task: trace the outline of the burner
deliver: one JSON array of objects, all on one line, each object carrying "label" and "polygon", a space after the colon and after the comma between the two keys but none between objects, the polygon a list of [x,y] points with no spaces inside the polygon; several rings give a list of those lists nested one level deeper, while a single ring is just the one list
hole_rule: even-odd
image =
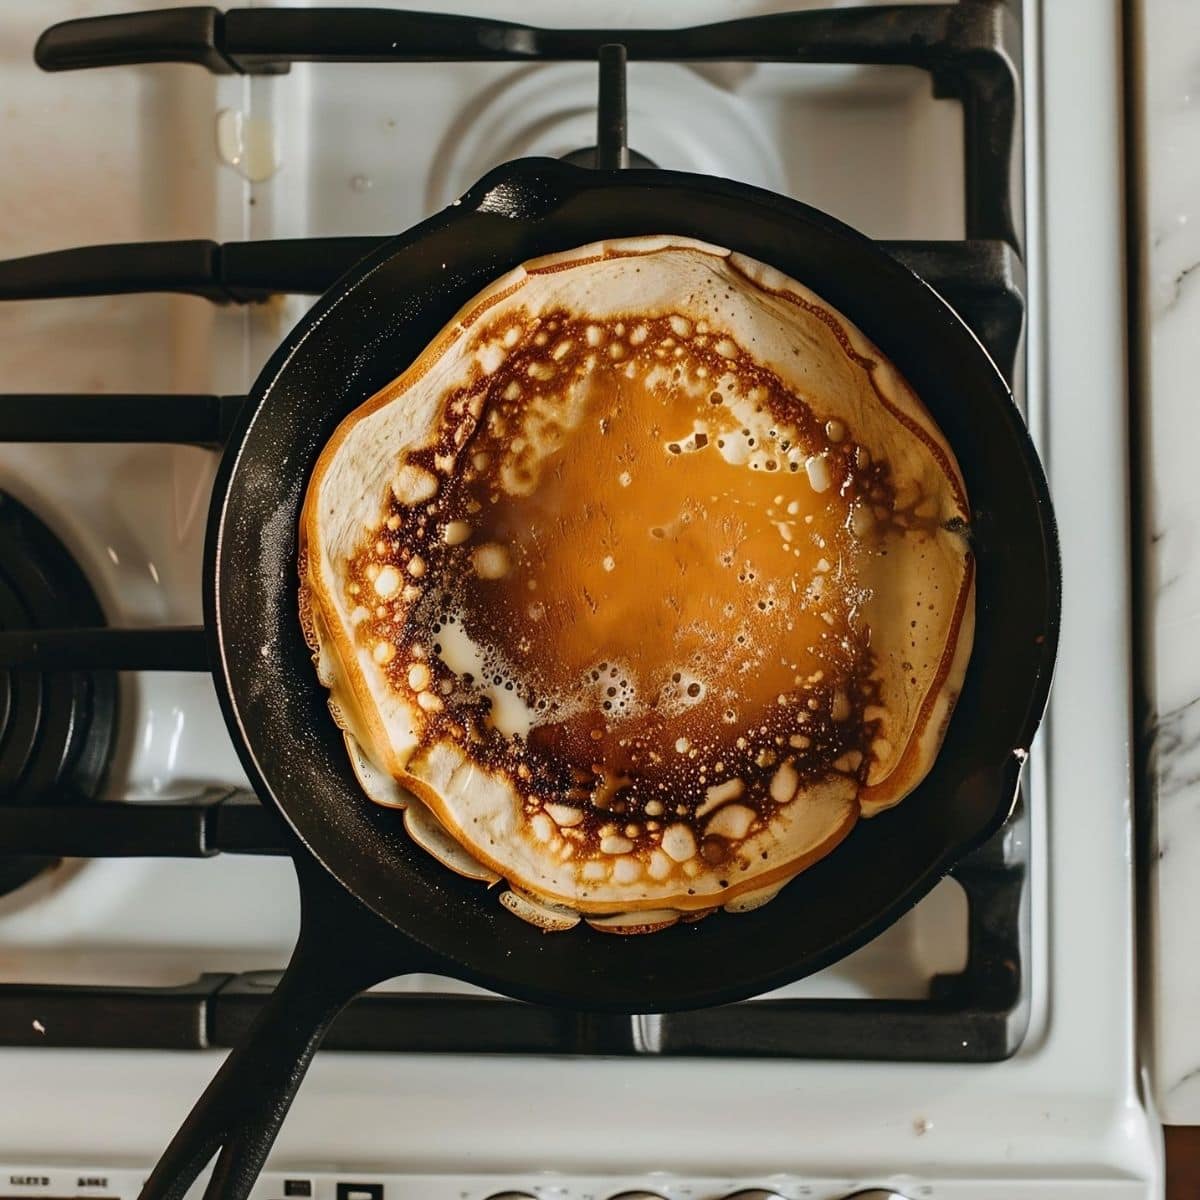
[{"label": "burner", "polygon": [[[518,68],[470,94],[434,155],[425,204],[433,211],[451,203],[497,163],[528,156],[560,157],[586,167],[597,137],[597,68],[591,62],[558,62]],[[630,166],[690,171],[726,177],[785,193],[790,190],[780,147],[766,135],[737,89],[736,76],[721,74],[716,66],[689,67],[670,63],[635,62],[629,72],[628,140],[642,152],[630,151]]]},{"label": "burner", "polygon": [[[112,673],[18,670],[0,669],[0,803],[52,802],[57,799],[95,796],[112,746],[116,712],[116,679]],[[0,491],[0,629],[81,627],[104,624],[102,611],[79,566],[43,522],[6,494]],[[16,889],[53,862],[52,858],[0,858],[0,895]]]}]

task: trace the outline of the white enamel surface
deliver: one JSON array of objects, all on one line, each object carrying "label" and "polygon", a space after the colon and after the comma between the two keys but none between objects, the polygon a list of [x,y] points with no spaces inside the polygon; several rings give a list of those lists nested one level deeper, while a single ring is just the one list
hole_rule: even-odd
[{"label": "white enamel surface", "polygon": [[[1150,1197],[1159,1193],[1159,1144],[1135,1091],[1129,821],[1128,611],[1126,607],[1116,0],[1057,0],[1027,18],[1029,79],[1037,79],[1039,24],[1046,35],[1046,295],[1036,206],[1031,206],[1030,418],[1050,464],[1066,551],[1065,631],[1049,740],[1032,762],[1034,983],[1031,1034],[1015,1060],[985,1068],[867,1063],[553,1060],[321,1054],[274,1153],[280,1168],[353,1168],[342,1179],[389,1172],[387,1195],[470,1200],[531,1184],[544,1200],[592,1200],[644,1186],[676,1200],[708,1200],[746,1186],[773,1186],[790,1199],[838,1197],[870,1183],[893,1183],[915,1198]],[[0,253],[142,236],[255,236],[393,231],[417,221],[461,183],[426,173],[430,155],[505,69],[300,66],[284,79],[211,79],[193,67],[127,70],[45,78],[28,68],[25,49],[6,52],[14,123],[0,124],[0,149],[26,155],[4,188]],[[6,977],[178,982],[202,969],[266,967],[283,961],[295,923],[294,887],[286,864],[230,858],[199,862],[82,864],[0,906],[0,966]],[[961,129],[956,106],[932,101],[926,76],[893,70],[719,71],[721,120],[762,122],[738,153],[776,145],[747,175],[822,206],[879,237],[961,236]],[[198,451],[125,451],[122,487],[78,504],[74,488],[105,487],[101,451],[0,449],[3,480],[57,523],[97,580],[115,619],[195,620],[203,479],[213,460]],[[246,313],[155,297],[6,307],[0,340],[25,388],[242,390],[303,302]],[[0,1050],[0,1095],[22,1097],[0,1117],[0,1177],[44,1162],[144,1169],[168,1138],[219,1061],[219,1055]],[[181,779],[239,775],[204,678],[152,692],[139,680],[138,719],[117,774],[146,792]],[[932,971],[957,969],[963,952],[961,895],[949,884],[860,954],[788,991],[827,995],[919,995]],[[224,107],[273,123],[280,169],[257,186],[217,163],[214,121]],[[107,6],[58,0],[4,11],[5,46],[28,47],[44,22]],[[679,7],[654,0],[606,7],[605,21],[671,24]],[[503,2],[494,15],[589,23],[591,11]],[[703,0],[687,10],[695,22],[789,5]],[[43,168],[47,143],[72,166],[49,204]],[[516,1098],[537,1095],[536,1111],[570,1112],[570,1122],[537,1120]],[[95,365],[62,352],[61,319]],[[121,508],[128,480],[151,490],[131,513]],[[172,585],[128,589],[154,563]],[[1039,145],[1037,96],[1027,115],[1027,144]],[[479,143],[451,161],[469,175]],[[637,1033],[652,1047],[655,1019],[641,1018]],[[1036,155],[1031,152],[1030,192],[1041,195]],[[1114,484],[1099,494],[1090,484],[1100,472]]]},{"label": "white enamel surface", "polygon": [[1200,493],[1194,459],[1200,428],[1195,382],[1198,368],[1197,330],[1200,319],[1200,110],[1200,9],[1184,0],[1141,0],[1139,49],[1142,83],[1140,121],[1135,132],[1140,139],[1143,267],[1141,317],[1143,322],[1146,533],[1150,538],[1144,619],[1148,624],[1150,700],[1155,710],[1153,780],[1157,822],[1148,883],[1150,944],[1146,948],[1151,1060],[1156,1099],[1166,1122],[1200,1124],[1200,958],[1196,953],[1196,916],[1200,909]]}]

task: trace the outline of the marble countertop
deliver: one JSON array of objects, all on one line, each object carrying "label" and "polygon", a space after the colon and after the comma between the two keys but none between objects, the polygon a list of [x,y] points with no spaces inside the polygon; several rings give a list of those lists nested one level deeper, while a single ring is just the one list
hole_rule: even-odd
[{"label": "marble countertop", "polygon": [[1140,0],[1134,11],[1135,67],[1129,83],[1136,89],[1132,138],[1136,246],[1132,247],[1142,315],[1135,349],[1140,350],[1141,491],[1144,523],[1133,534],[1143,539],[1144,676],[1150,711],[1147,733],[1150,798],[1156,821],[1150,837],[1146,925],[1143,953],[1147,1059],[1161,1116],[1166,1123],[1200,1124],[1200,460],[1200,5],[1193,0]]}]

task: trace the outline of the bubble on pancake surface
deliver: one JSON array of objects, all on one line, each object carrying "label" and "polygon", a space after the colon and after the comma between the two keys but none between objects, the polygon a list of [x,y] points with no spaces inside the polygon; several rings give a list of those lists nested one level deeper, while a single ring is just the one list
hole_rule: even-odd
[{"label": "bubble on pancake surface", "polygon": [[867,633],[854,614],[865,597],[854,577],[853,559],[881,539],[893,511],[887,467],[858,452],[851,429],[823,419],[727,335],[675,313],[626,321],[583,321],[562,313],[510,316],[480,331],[480,373],[448,401],[436,444],[405,455],[422,499],[389,498],[379,536],[351,566],[351,586],[394,568],[417,587],[355,627],[364,644],[396,648],[382,666],[394,687],[438,700],[421,718],[460,743],[473,762],[506,772],[525,799],[530,827],[541,841],[582,858],[585,884],[689,877],[726,862],[731,875],[749,867],[737,848],[811,782],[842,774],[862,780],[871,758],[874,687]]}]

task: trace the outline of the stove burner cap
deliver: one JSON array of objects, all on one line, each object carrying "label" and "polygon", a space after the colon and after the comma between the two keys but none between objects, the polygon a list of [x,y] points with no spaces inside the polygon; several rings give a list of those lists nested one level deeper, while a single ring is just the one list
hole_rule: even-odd
[{"label": "stove burner cap", "polygon": [[[573,151],[561,156],[562,161],[578,166],[589,168],[594,168],[597,149],[596,145]],[[657,164],[644,155],[629,147],[629,167],[636,169],[657,169]]]},{"label": "stove burner cap", "polygon": [[[0,667],[0,804],[53,803],[57,797],[90,798],[97,793],[112,747],[116,714],[116,675],[82,671],[43,672]],[[83,627],[105,624],[102,610],[82,571],[59,540],[36,516],[8,495],[0,491],[0,630]],[[41,857],[0,855],[0,895],[16,889],[55,861]]]}]

